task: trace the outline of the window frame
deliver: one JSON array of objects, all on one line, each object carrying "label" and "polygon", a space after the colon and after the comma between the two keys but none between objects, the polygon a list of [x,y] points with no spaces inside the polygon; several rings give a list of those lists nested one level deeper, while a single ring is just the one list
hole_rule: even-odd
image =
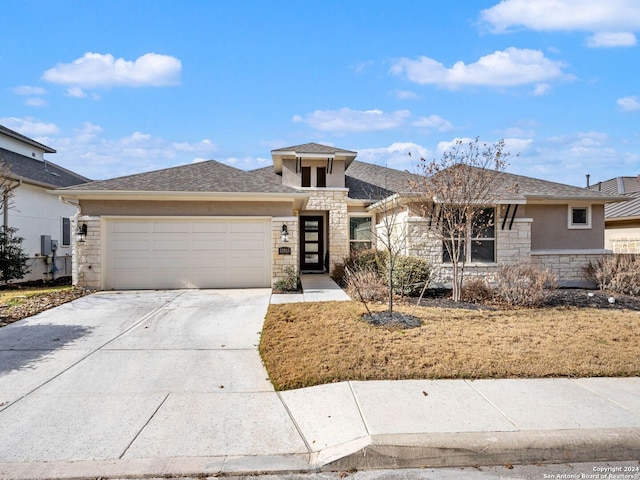
[{"label": "window frame", "polygon": [[[311,186],[311,167],[309,166],[302,166],[301,169],[301,187],[306,188],[312,187]],[[307,183],[306,185],[304,184]]]},{"label": "window frame", "polygon": [[[453,242],[463,242],[461,250],[461,256],[464,255],[464,258],[458,261],[467,264],[471,263],[484,264],[495,264],[497,256],[496,218],[497,208],[493,206],[488,206],[483,208],[484,212],[489,209],[493,211],[493,222],[491,226],[491,230],[492,236],[480,236],[487,233],[488,227],[475,228],[478,232],[474,235],[474,226],[470,224],[466,224],[466,232],[464,237],[456,237]],[[474,242],[492,242],[493,246],[492,257],[491,261],[474,259]],[[451,242],[451,238],[443,238],[442,249],[443,249],[442,258],[442,262],[446,264],[452,264],[450,255],[445,244]]]},{"label": "window frame", "polygon": [[72,233],[71,224],[71,219],[68,217],[62,217],[61,222],[61,245],[66,247],[71,246],[71,237]]},{"label": "window frame", "polygon": [[[368,248],[373,248],[374,234],[374,219],[372,215],[363,214],[359,215],[349,215],[349,251],[354,252],[362,249],[356,249],[352,247],[359,244],[361,245],[368,244]],[[370,227],[370,236],[369,240],[363,240],[353,239],[351,233],[352,233],[351,224],[351,219],[365,219],[369,221]]]},{"label": "window frame", "polygon": [[[568,207],[568,212],[567,225],[568,229],[576,230],[583,229],[592,229],[592,210],[591,205],[583,205],[569,204]],[[586,214],[586,223],[574,223],[574,211],[579,209],[580,210],[585,210]]]},{"label": "window frame", "polygon": [[[316,167],[316,187],[322,188],[326,188],[327,184],[326,179],[327,181],[327,168],[325,167]],[[323,172],[322,174],[320,173]]]}]

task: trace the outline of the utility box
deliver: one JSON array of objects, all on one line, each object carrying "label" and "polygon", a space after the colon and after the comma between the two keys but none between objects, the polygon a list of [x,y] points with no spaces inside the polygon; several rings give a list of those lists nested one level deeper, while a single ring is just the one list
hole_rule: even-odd
[{"label": "utility box", "polygon": [[52,244],[50,235],[41,235],[41,255],[46,256],[52,255],[52,251],[51,246]]},{"label": "utility box", "polygon": [[53,252],[57,251],[58,247],[58,240],[51,240],[51,251]]}]

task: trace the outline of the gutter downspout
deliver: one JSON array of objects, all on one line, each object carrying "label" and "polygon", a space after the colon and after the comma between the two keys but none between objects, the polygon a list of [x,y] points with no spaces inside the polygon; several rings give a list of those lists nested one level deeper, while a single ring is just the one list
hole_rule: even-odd
[{"label": "gutter downspout", "polygon": [[76,239],[77,223],[77,219],[81,212],[81,208],[79,202],[74,202],[69,200],[62,196],[57,197],[64,203],[71,206],[75,207],[77,211],[75,218],[76,218],[76,222],[75,230],[73,227],[71,230],[72,254],[72,266],[71,270],[72,276],[72,284],[76,287],[79,280],[79,259],[78,244]]},{"label": "gutter downspout", "polygon": [[6,232],[9,227],[8,215],[9,205],[9,195],[12,191],[16,189],[22,185],[22,180],[18,180],[18,183],[10,187],[5,188],[3,192],[3,231]]}]

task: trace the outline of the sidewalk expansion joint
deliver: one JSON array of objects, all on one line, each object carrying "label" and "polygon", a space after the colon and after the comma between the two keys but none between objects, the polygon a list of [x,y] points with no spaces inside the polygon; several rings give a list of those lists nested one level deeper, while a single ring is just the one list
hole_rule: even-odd
[{"label": "sidewalk expansion joint", "polygon": [[352,382],[348,381],[349,388],[353,397],[356,406],[358,410],[358,413],[365,428],[366,432],[368,436],[371,436],[371,433],[368,427],[365,417],[361,408],[361,406],[353,388]]},{"label": "sidewalk expansion joint", "polygon": [[304,443],[306,448],[309,455],[312,453],[312,449],[306,438],[303,433],[298,423],[294,417],[288,406],[282,397],[278,390],[276,393],[285,410],[290,418],[302,440]]},{"label": "sidewalk expansion joint", "polygon": [[145,423],[135,435],[131,441],[127,445],[118,459],[122,459],[123,457],[136,440],[155,416],[159,410],[164,404],[171,393],[167,393],[156,409],[153,412]]},{"label": "sidewalk expansion joint", "polygon": [[496,405],[487,397],[481,392],[473,386],[473,382],[468,380],[464,380],[467,385],[471,388],[487,402],[493,408],[501,415],[519,431],[522,430],[520,426],[515,423],[511,418]]}]

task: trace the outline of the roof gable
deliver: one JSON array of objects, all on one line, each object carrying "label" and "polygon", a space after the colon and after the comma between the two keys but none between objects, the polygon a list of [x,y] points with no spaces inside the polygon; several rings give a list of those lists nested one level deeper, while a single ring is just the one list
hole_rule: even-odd
[{"label": "roof gable", "polygon": [[56,153],[56,150],[52,148],[38,142],[32,139],[1,125],[0,126],[0,133],[24,143],[28,144],[41,150],[46,153]]}]

